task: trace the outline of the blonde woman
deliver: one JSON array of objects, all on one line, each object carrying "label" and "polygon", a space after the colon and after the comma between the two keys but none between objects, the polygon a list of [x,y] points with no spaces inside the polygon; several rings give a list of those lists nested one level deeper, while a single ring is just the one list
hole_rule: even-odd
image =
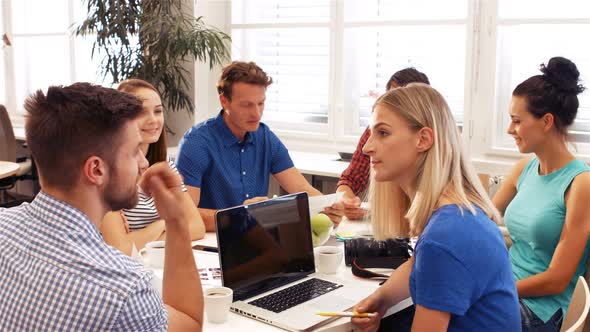
[{"label": "blonde woman", "polygon": [[[338,182],[336,192],[344,192],[344,214],[350,220],[357,220],[361,219],[366,215],[366,211],[360,207],[362,193],[364,193],[369,183],[370,173],[370,162],[369,157],[362,152],[364,146],[370,135],[370,129],[368,126],[360,138],[349,165],[342,173]],[[408,67],[394,73],[386,84],[386,91],[413,83],[421,83],[430,84],[427,75],[412,67]],[[389,187],[389,183],[381,183],[376,187]]]},{"label": "blonde woman", "polygon": [[398,195],[384,203],[405,207],[404,213],[389,219],[397,229],[408,231],[409,235],[419,236],[414,255],[410,260],[396,269],[387,282],[374,293],[356,305],[354,310],[361,312],[377,312],[376,318],[354,318],[353,323],[366,330],[374,330],[389,307],[410,296],[415,306],[412,331],[519,331],[521,326],[518,300],[507,250],[496,222],[500,217],[484,190],[477,176],[462,150],[460,136],[446,101],[435,89],[423,84],[411,84],[406,87],[391,90],[378,99],[373,110],[370,138],[363,151],[370,156],[374,181],[393,181],[399,185]]}]

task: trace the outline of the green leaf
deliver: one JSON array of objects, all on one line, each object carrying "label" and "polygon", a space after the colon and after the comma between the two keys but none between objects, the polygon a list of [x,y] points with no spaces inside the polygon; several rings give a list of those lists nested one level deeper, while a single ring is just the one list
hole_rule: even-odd
[{"label": "green leaf", "polygon": [[194,110],[193,98],[190,94],[191,79],[188,71],[182,66],[187,62],[196,60],[209,63],[210,68],[229,60],[231,38],[220,30],[205,24],[202,16],[195,17],[184,12],[181,0],[80,0],[87,4],[87,18],[72,32],[77,36],[90,36],[94,38],[91,57],[102,56],[100,72],[104,80],[112,78],[112,84],[132,77],[146,80],[157,87],[165,101],[167,110],[174,111],[185,109],[192,114]]}]

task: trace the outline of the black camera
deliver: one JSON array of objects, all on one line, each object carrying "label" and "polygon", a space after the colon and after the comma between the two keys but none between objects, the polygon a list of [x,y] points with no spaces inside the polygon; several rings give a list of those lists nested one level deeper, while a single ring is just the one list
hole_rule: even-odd
[{"label": "black camera", "polygon": [[411,257],[410,253],[413,249],[408,238],[401,238],[389,239],[381,241],[377,241],[371,238],[354,238],[345,241],[344,245],[345,251],[345,262],[348,267],[355,261],[357,266],[364,268],[385,268],[394,269],[405,262]]}]

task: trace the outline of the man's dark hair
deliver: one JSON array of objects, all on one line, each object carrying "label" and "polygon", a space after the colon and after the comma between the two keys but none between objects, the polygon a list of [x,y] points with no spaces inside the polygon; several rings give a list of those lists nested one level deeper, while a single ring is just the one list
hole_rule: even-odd
[{"label": "man's dark hair", "polygon": [[224,96],[226,99],[231,101],[232,95],[233,84],[239,82],[262,86],[266,89],[273,82],[271,77],[269,77],[255,62],[250,62],[234,61],[223,69],[221,76],[217,84],[217,90],[219,94]]},{"label": "man's dark hair", "polygon": [[105,159],[112,167],[121,142],[122,127],[129,121],[137,117],[142,110],[142,102],[130,94],[88,83],[76,83],[69,86],[52,86],[48,88],[46,96],[40,89],[25,100],[24,107],[28,113],[26,117],[26,140],[45,184],[65,189],[71,188],[78,181],[82,164],[92,155]]},{"label": "man's dark hair", "polygon": [[394,83],[399,87],[405,86],[411,83],[422,83],[430,85],[428,77],[423,73],[412,67],[409,67],[398,71],[393,74],[389,80],[386,85],[386,90],[388,91],[392,88]]}]

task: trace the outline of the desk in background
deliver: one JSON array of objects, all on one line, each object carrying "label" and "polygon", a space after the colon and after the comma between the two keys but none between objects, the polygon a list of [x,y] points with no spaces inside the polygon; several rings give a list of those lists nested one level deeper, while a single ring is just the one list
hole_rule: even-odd
[{"label": "desk in background", "polygon": [[319,176],[335,178],[339,178],[341,174],[348,166],[350,162],[344,161],[340,161],[338,154],[326,153],[300,152],[301,151],[288,151],[295,165],[300,171],[301,173],[315,176]]},{"label": "desk in background", "polygon": [[14,126],[13,129],[15,137],[17,141],[25,141],[26,139],[26,135],[25,128],[21,126]]},{"label": "desk in background", "polygon": [[[24,156],[30,156],[30,152],[26,146],[26,144],[21,144],[26,142],[26,133],[24,125],[20,124],[13,127],[14,134],[17,141],[17,155]],[[37,179],[38,174],[33,159],[33,169],[32,173],[35,178],[32,182],[31,185],[27,184],[23,187],[21,183],[17,188],[18,193],[33,197],[41,190],[40,185]]]},{"label": "desk in background", "polygon": [[[340,161],[337,153],[319,153],[311,152],[289,151],[289,153],[295,165],[302,173],[317,176],[321,176],[339,178],[341,174],[348,166],[350,162],[344,161]],[[175,160],[178,153],[178,147],[169,147],[167,150],[169,158],[170,157]]]},{"label": "desk in background", "polygon": [[[329,194],[335,192],[336,186],[341,174],[348,166],[349,162],[343,161],[339,161],[339,155],[336,153],[322,153],[293,151],[288,151],[295,166],[315,188],[325,194]],[[275,194],[279,195],[285,193],[280,191],[278,183],[271,177],[269,192],[269,196]],[[168,149],[168,156],[175,160],[178,152],[178,147],[172,147]]]},{"label": "desk in background", "polygon": [[289,151],[289,153],[293,161],[296,168],[303,174],[313,187],[325,194],[330,194],[335,192],[337,183],[342,173],[349,165],[349,161],[340,161],[337,153],[317,153],[311,152]]},{"label": "desk in background", "polygon": [[18,163],[7,161],[0,161],[0,180],[4,180],[0,184],[0,207],[9,207],[14,205],[7,205],[10,203],[14,203],[15,201],[12,197],[9,201],[7,198],[7,188],[12,188],[14,182],[15,181],[9,178],[14,175],[19,171],[20,167]]},{"label": "desk in background", "polygon": [[20,165],[16,163],[7,161],[0,161],[0,179],[6,178],[11,176],[17,173],[20,168]]}]

